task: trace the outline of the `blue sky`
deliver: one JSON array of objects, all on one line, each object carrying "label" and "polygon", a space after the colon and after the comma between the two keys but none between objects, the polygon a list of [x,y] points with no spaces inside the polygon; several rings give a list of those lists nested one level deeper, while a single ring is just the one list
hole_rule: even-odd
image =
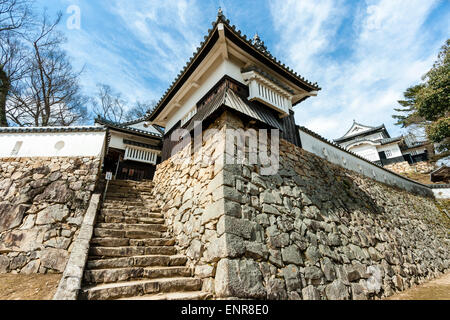
[{"label": "blue sky", "polygon": [[[68,39],[66,48],[76,68],[85,67],[81,83],[86,94],[94,94],[96,83],[107,83],[130,100],[159,100],[162,95],[203,39],[216,17],[218,7],[221,6],[227,18],[248,36],[258,32],[272,54],[312,82],[317,82],[322,89],[317,97],[311,98],[295,107],[297,124],[303,125],[331,139],[339,137],[349,129],[353,120],[373,126],[385,123],[392,136],[402,133],[391,117],[394,108],[407,87],[420,81],[421,76],[431,67],[441,46],[450,35],[450,0],[383,0],[351,1],[329,0],[254,0],[248,1],[229,0],[210,1],[190,0],[163,1],[149,0],[97,0],[36,0],[37,9],[46,7],[50,13],[60,10],[65,14],[60,27]],[[66,22],[69,17],[66,10],[71,5],[79,6],[81,15],[81,29],[68,29]]]}]

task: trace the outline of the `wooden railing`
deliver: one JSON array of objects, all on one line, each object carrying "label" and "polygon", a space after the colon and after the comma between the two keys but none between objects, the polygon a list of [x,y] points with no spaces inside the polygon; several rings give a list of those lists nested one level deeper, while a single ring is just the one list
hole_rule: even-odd
[{"label": "wooden railing", "polygon": [[126,146],[125,151],[125,155],[124,160],[129,160],[146,163],[152,164],[156,164],[158,153],[155,151],[150,150],[145,148],[142,148],[134,146]]},{"label": "wooden railing", "polygon": [[263,103],[276,110],[284,115],[289,115],[289,111],[292,107],[292,98],[290,94],[285,90],[271,81],[254,72],[248,72],[243,74],[244,78],[247,82],[249,87],[249,100],[257,100]]}]

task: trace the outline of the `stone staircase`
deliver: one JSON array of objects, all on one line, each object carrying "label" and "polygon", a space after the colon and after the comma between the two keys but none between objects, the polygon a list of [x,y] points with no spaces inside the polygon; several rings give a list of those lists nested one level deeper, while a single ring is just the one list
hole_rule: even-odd
[{"label": "stone staircase", "polygon": [[202,280],[193,277],[193,269],[186,267],[187,258],[178,254],[174,245],[176,241],[168,235],[164,218],[152,197],[152,182],[148,181],[141,182],[127,181],[111,181],[100,213],[98,214],[83,280],[84,286],[80,292],[79,298],[93,300],[128,299],[168,300],[173,299],[206,299],[208,294],[201,292]]}]

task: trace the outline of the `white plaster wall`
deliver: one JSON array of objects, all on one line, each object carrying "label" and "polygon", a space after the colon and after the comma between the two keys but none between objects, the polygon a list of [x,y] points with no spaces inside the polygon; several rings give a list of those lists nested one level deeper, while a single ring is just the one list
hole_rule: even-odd
[{"label": "white plaster wall", "polygon": [[125,150],[126,145],[123,143],[123,139],[126,139],[141,143],[150,144],[151,142],[150,140],[143,137],[140,137],[127,134],[114,131],[110,131],[111,135],[111,137],[109,143],[109,147],[116,148],[116,149]]},{"label": "white plaster wall", "polygon": [[[374,140],[382,139],[384,138],[382,134],[383,133],[375,133],[377,134],[373,134],[366,136],[362,137],[363,138],[367,140],[373,141]],[[361,137],[356,137],[355,139],[351,140],[341,143],[340,144],[341,146],[345,148],[351,144],[355,142],[356,139],[360,139]]]},{"label": "white plaster wall", "polygon": [[434,196],[438,199],[450,199],[450,188],[433,188],[432,190],[434,194]]},{"label": "white plaster wall", "polygon": [[[0,133],[0,158],[15,157],[47,157],[58,156],[62,157],[83,156],[101,156],[102,154],[105,141],[105,132],[68,132],[64,133]],[[10,154],[19,140],[23,142],[17,155]],[[55,147],[57,143],[62,144],[60,142],[64,142],[64,146],[59,150]]]},{"label": "white plaster wall", "polygon": [[167,132],[190,111],[205,94],[225,75],[227,75],[243,83],[244,81],[242,77],[241,70],[240,66],[232,60],[220,60],[215,62],[205,75],[202,76],[202,83],[200,83],[200,87],[191,94],[189,98],[182,105],[178,111],[169,119],[168,119],[165,131]]},{"label": "white plaster wall", "polygon": [[433,195],[431,189],[424,185],[402,177],[388,170],[365,161],[353,155],[327,143],[313,136],[306,132],[299,130],[302,146],[303,149],[344,168],[357,172],[380,182],[393,186],[399,187],[408,191],[413,191],[425,195]]},{"label": "white plaster wall", "polygon": [[391,156],[387,156],[388,159],[402,156],[402,153],[397,143],[393,143],[395,144],[392,144],[380,146],[377,147],[377,151],[380,152],[387,151],[391,151]]},{"label": "white plaster wall", "polygon": [[109,143],[109,147],[116,148],[116,149],[125,150],[125,146],[123,143],[123,136],[113,133],[111,133],[111,137]]},{"label": "white plaster wall", "polygon": [[378,161],[380,160],[376,146],[367,144],[361,144],[363,145],[359,145],[349,148],[349,150],[371,161]]}]

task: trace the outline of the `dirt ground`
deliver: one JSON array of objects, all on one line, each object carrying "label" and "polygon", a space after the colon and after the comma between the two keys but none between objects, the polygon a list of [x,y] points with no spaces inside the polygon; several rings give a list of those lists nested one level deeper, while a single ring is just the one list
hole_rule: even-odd
[{"label": "dirt ground", "polygon": [[408,289],[402,292],[387,298],[387,300],[450,300],[450,273],[444,274],[444,276],[422,284],[416,287]]},{"label": "dirt ground", "polygon": [[34,274],[30,275],[16,274],[0,274],[0,300],[51,300],[56,291],[57,287],[62,275],[60,274]]},{"label": "dirt ground", "polygon": [[[26,275],[0,274],[0,300],[51,300],[56,290],[62,274],[40,274]],[[450,300],[450,273],[439,278],[420,285],[387,298],[387,300]]]}]

